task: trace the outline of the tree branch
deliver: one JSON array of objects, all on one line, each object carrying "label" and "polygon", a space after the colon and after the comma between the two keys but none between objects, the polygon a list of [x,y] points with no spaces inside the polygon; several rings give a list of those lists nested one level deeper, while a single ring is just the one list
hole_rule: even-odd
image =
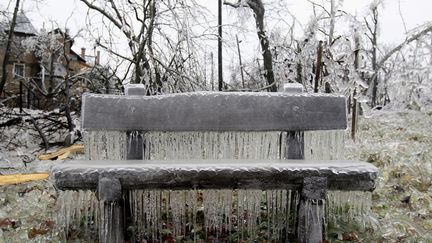
[{"label": "tree branch", "polygon": [[390,51],[382,58],[378,64],[379,67],[382,67],[387,60],[395,53],[399,51],[406,45],[416,40],[417,40],[424,35],[425,35],[430,32],[432,32],[432,24],[431,24],[425,28],[421,31],[416,34],[415,34],[408,38]]},{"label": "tree branch", "polygon": [[43,141],[45,149],[45,153],[49,148],[49,143],[47,139],[40,128],[36,122],[33,117],[30,117],[30,121],[33,125],[37,131]]},{"label": "tree branch", "polygon": [[245,5],[241,3],[241,0],[237,0],[237,2],[235,3],[231,2],[227,0],[224,0],[223,4],[234,8],[245,7]]}]

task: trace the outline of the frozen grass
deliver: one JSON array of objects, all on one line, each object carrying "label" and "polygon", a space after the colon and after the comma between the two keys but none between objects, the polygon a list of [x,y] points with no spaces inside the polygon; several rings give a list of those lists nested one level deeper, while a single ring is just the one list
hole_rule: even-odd
[{"label": "frozen grass", "polygon": [[345,157],[352,159],[358,159],[374,163],[380,170],[381,175],[378,188],[373,193],[373,210],[378,224],[373,235],[359,234],[359,238],[365,241],[404,242],[432,242],[432,125],[432,112],[403,111],[399,112],[381,111],[374,111],[359,120],[359,129],[357,141],[347,140]]},{"label": "frozen grass", "polygon": [[[355,143],[347,138],[345,157],[349,159],[357,159],[369,161],[379,167],[381,174],[379,186],[372,195],[374,217],[372,218],[373,226],[366,231],[360,232],[356,226],[348,224],[336,225],[329,237],[330,241],[352,240],[366,242],[432,242],[432,112],[403,111],[403,112],[375,111],[359,119],[359,126],[358,137]],[[55,203],[58,195],[51,183],[45,181],[9,186],[0,186],[0,242],[58,242],[64,233],[56,229]],[[33,142],[31,148],[20,147],[23,156],[35,158]],[[68,238],[73,239],[80,238],[79,231],[70,230]],[[9,149],[5,150],[2,142],[2,158],[8,158],[8,153],[15,152]],[[3,139],[7,133],[13,136],[14,132],[3,131]],[[29,166],[36,165],[41,162],[33,161]]]}]

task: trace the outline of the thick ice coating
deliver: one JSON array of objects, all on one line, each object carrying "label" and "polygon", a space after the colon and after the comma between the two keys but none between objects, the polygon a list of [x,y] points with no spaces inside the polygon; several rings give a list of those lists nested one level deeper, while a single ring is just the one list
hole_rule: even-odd
[{"label": "thick ice coating", "polygon": [[328,178],[328,190],[347,190],[370,191],[374,189],[377,176],[377,171],[376,167],[366,162],[348,161],[266,160],[221,160],[196,160],[132,161],[90,161],[75,161],[55,166],[52,171],[55,181],[55,185],[60,189],[95,189],[100,177],[116,178],[120,180],[123,189],[189,189],[194,188],[205,189],[242,188],[277,189],[298,188],[302,185],[304,177],[318,176]]},{"label": "thick ice coating", "polygon": [[197,92],[154,96],[126,96],[87,94],[83,95],[82,118],[83,130],[110,130],[125,131],[138,130],[161,131],[290,131],[346,129],[346,111],[345,98],[341,96],[308,94],[272,93],[239,93]]}]

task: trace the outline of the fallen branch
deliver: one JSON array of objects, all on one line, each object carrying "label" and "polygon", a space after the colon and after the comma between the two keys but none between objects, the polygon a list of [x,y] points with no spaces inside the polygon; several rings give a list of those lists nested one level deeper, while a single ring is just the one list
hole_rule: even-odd
[{"label": "fallen branch", "polygon": [[80,144],[78,145],[73,145],[69,147],[65,148],[63,148],[55,152],[51,153],[43,154],[38,156],[38,159],[41,160],[51,160],[55,159],[60,160],[64,160],[69,154],[73,152],[78,153],[83,153],[84,151],[84,145]]},{"label": "fallen branch", "polygon": [[0,123],[0,127],[6,127],[16,125],[22,122],[22,118],[20,117],[15,117],[11,119],[6,121],[7,122]]},{"label": "fallen branch", "polygon": [[5,185],[19,184],[21,183],[33,181],[38,180],[44,180],[48,179],[49,175],[48,173],[44,172],[45,173],[25,174],[20,174],[4,175],[0,175],[0,186]]},{"label": "fallen branch", "polygon": [[44,143],[45,149],[46,152],[49,148],[49,143],[42,131],[36,122],[33,117],[30,117],[30,121],[34,126]]}]

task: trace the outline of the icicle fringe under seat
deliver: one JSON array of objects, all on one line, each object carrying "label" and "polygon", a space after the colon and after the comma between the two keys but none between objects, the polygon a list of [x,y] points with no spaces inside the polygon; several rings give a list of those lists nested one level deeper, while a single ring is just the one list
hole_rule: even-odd
[{"label": "icicle fringe under seat", "polygon": [[[298,191],[282,190],[192,190],[185,191],[153,190],[132,190],[128,192],[135,240],[161,241],[168,233],[175,237],[187,237],[195,242],[211,236],[218,240],[224,238],[234,241],[244,241],[259,239],[280,242],[288,239],[289,235],[295,233],[297,209],[300,199]],[[284,159],[283,149],[286,145],[286,132],[145,132],[143,136],[144,159],[156,160],[182,159]],[[93,191],[64,191],[59,194],[60,207],[58,225],[65,229],[65,238],[69,230],[78,225],[88,234],[95,234],[99,220],[107,220],[103,215],[110,215],[99,211],[99,203]],[[323,219],[326,226],[330,221],[347,220],[353,220],[366,227],[370,208],[370,193],[329,191],[326,199],[317,213],[319,218]],[[127,155],[127,136],[125,132],[107,131],[87,131],[84,137],[86,148],[85,153],[88,160],[104,159],[109,160],[125,160]],[[319,131],[317,132],[305,132],[305,159],[339,159],[343,157],[343,131]]]}]

